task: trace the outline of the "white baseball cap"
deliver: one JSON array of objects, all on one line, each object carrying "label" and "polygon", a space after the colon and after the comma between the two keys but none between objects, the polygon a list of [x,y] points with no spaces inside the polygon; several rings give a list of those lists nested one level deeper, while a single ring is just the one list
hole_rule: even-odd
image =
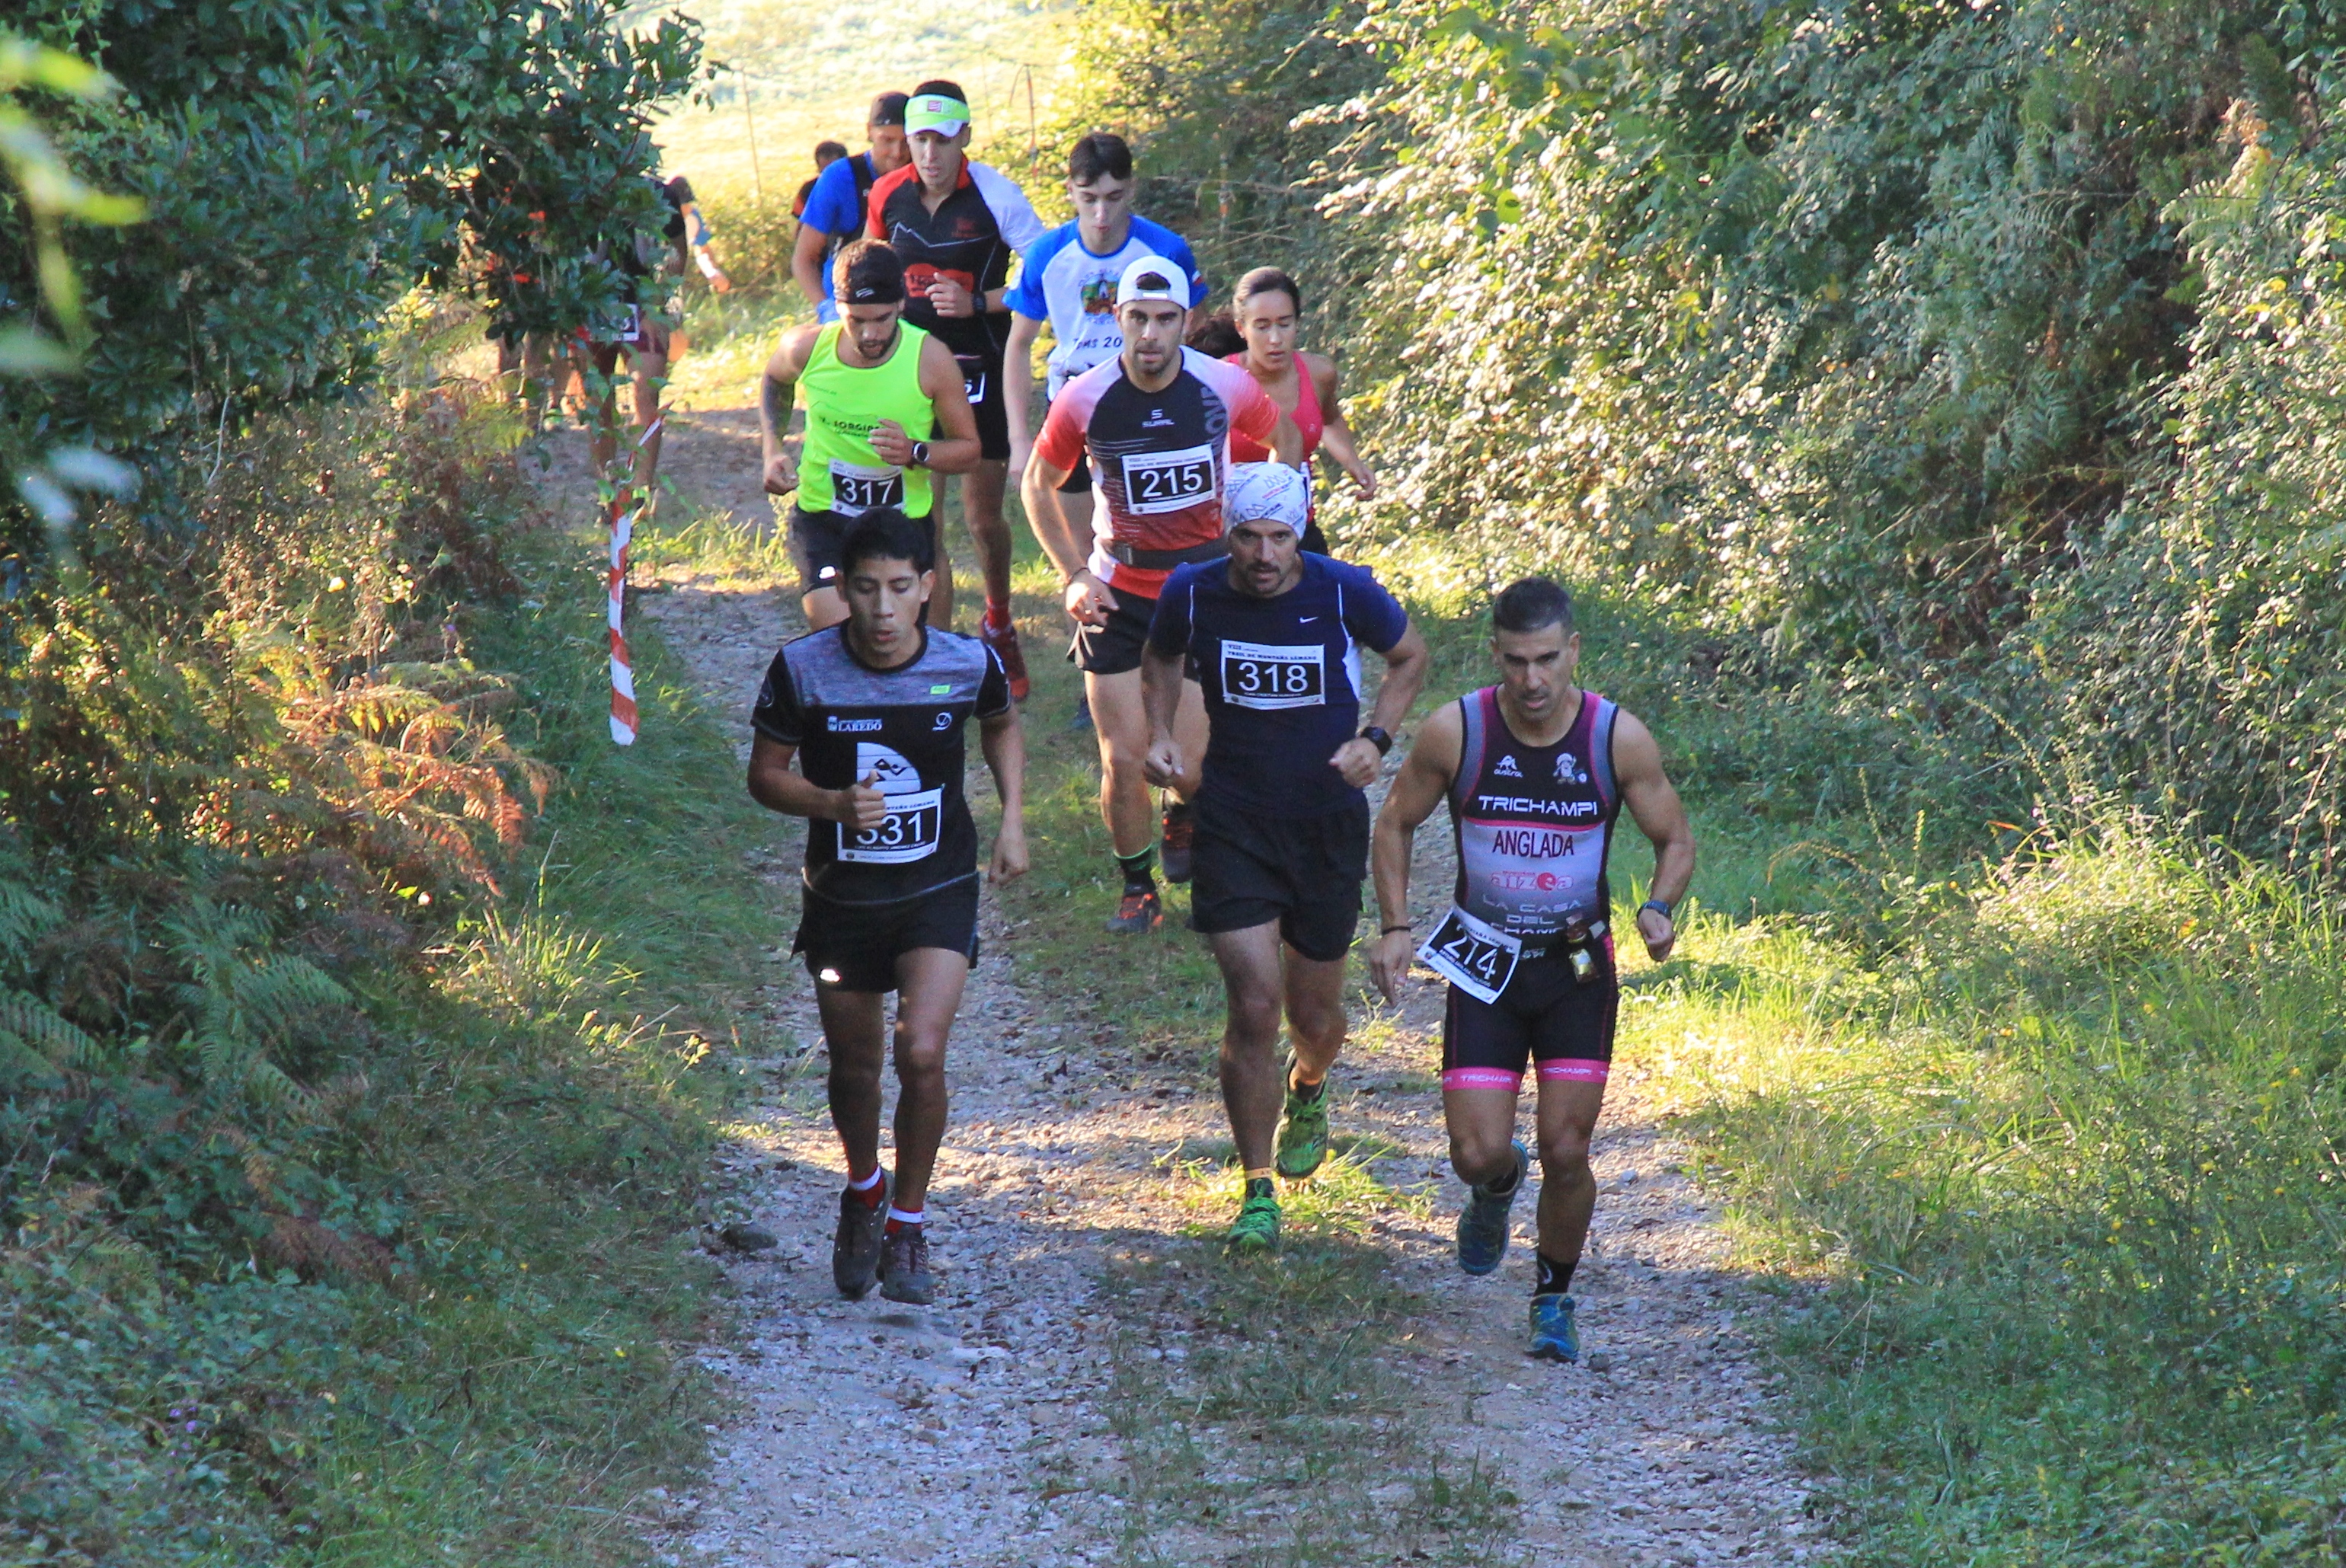
[{"label": "white baseball cap", "polygon": [[1284,523],[1300,535],[1311,514],[1308,480],[1300,471],[1275,462],[1233,463],[1229,472],[1225,494],[1226,526],[1260,519]]},{"label": "white baseball cap", "polygon": [[1119,280],[1116,298],[1118,308],[1137,300],[1167,300],[1187,310],[1192,305],[1187,277],[1178,264],[1154,255],[1143,255],[1128,265]]}]

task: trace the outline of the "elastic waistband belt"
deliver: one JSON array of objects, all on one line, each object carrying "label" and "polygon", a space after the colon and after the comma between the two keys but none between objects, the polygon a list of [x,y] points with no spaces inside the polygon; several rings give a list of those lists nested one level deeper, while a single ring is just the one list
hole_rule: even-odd
[{"label": "elastic waistband belt", "polygon": [[1609,932],[1609,922],[1599,920],[1576,937],[1569,933],[1559,933],[1543,944],[1535,946],[1527,942],[1521,950],[1520,958],[1533,959],[1592,944],[1605,938]]},{"label": "elastic waistband belt", "polygon": [[1183,565],[1221,558],[1229,554],[1229,546],[1227,535],[1181,550],[1144,550],[1121,542],[1111,542],[1104,546],[1105,554],[1121,564],[1142,570],[1168,570]]}]

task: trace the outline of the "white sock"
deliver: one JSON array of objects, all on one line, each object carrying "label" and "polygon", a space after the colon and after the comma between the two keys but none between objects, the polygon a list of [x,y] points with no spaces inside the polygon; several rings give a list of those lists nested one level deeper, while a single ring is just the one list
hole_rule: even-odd
[{"label": "white sock", "polygon": [[923,1224],[924,1211],[905,1212],[892,1206],[887,1210],[887,1219],[892,1222],[905,1226],[917,1226]]},{"label": "white sock", "polygon": [[884,1167],[875,1165],[873,1171],[868,1177],[861,1181],[851,1180],[848,1185],[849,1190],[859,1192],[869,1192],[884,1179]]}]

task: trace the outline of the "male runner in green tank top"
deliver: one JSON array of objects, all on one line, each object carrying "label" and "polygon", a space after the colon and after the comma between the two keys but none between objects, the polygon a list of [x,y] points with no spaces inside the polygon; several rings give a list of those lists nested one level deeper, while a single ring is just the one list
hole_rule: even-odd
[{"label": "male runner in green tank top", "polygon": [[[894,507],[930,531],[932,557],[918,565],[937,575],[928,614],[931,624],[950,628],[951,579],[936,526],[934,474],[967,472],[978,462],[983,449],[958,363],[941,341],[901,321],[906,296],[903,262],[885,243],[862,239],[842,249],[832,263],[840,321],[788,332],[765,369],[760,403],[764,487],[770,494],[796,494],[789,522],[790,544],[801,573],[801,605],[811,629],[819,631],[847,618],[839,579],[839,546],[858,516],[877,507]],[[801,453],[795,460],[783,447],[795,394],[803,394],[807,415]]]}]

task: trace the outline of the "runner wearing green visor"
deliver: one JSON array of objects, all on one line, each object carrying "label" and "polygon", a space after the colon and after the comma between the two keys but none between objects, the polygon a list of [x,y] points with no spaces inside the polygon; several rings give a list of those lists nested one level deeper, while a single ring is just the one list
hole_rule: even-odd
[{"label": "runner wearing green visor", "polygon": [[905,261],[908,323],[933,334],[952,351],[960,367],[982,444],[981,461],[963,479],[963,511],[979,557],[986,601],[979,636],[1001,658],[1015,694],[1024,697],[1027,683],[1010,607],[1011,538],[1003,506],[1010,447],[1003,385],[1004,351],[1010,321],[1005,297],[1011,259],[1043,233],[1043,227],[1020,188],[997,171],[964,157],[971,137],[966,95],[951,81],[930,81],[914,89],[905,112],[912,162],[875,183],[870,201],[868,234],[888,242]]}]

